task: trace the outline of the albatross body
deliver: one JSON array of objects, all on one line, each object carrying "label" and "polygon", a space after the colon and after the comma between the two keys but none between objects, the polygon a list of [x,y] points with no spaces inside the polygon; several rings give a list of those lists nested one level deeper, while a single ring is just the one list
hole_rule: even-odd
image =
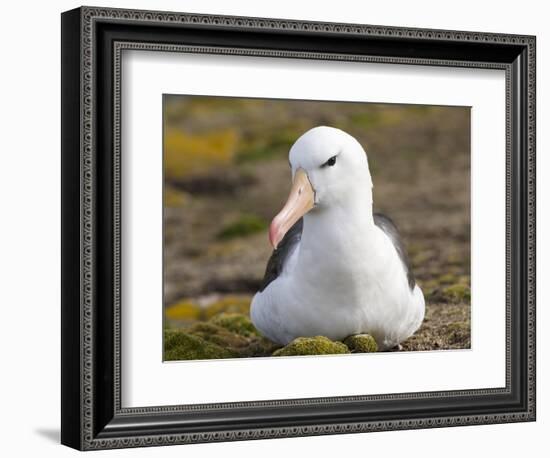
[{"label": "albatross body", "polygon": [[366,154],[361,146],[353,137],[338,129],[318,126],[302,135],[291,148],[289,156],[293,179],[293,184],[288,201],[270,225],[270,240],[275,249],[269,261],[261,290],[254,296],[251,307],[251,318],[254,324],[267,338],[284,345],[298,337],[323,335],[334,340],[341,340],[351,335],[370,334],[375,338],[380,349],[391,349],[409,337],[418,329],[424,317],[425,304],[422,292],[414,280],[404,247],[395,226],[389,218],[372,212],[372,183]]}]

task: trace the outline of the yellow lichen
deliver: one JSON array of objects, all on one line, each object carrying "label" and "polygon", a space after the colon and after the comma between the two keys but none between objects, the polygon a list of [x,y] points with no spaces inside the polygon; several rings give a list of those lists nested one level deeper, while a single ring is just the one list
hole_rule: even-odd
[{"label": "yellow lichen", "polygon": [[164,146],[165,174],[168,179],[178,179],[188,175],[207,171],[213,167],[228,166],[233,160],[238,139],[237,134],[234,130],[230,129],[201,134],[190,134],[174,129],[167,129],[165,133]]},{"label": "yellow lichen", "polygon": [[172,305],[167,308],[165,313],[167,318],[173,320],[187,321],[191,321],[200,319],[201,315],[201,309],[199,305],[187,299],[184,299]]}]

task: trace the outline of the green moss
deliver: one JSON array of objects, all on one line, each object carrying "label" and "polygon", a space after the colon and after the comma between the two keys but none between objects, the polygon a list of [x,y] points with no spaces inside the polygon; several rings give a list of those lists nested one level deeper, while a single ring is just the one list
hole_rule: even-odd
[{"label": "green moss", "polygon": [[469,286],[462,284],[454,284],[456,285],[449,286],[443,289],[443,295],[448,299],[453,302],[460,302],[469,301],[471,297],[471,292]]},{"label": "green moss", "polygon": [[182,330],[170,330],[165,333],[165,360],[217,359],[235,357],[249,357],[270,356],[279,346],[258,334],[247,317],[235,314],[223,314],[215,317],[214,322],[199,322]]},{"label": "green moss", "polygon": [[340,342],[335,342],[323,336],[317,336],[315,337],[300,337],[295,339],[290,343],[284,347],[274,352],[272,356],[287,356],[310,355],[344,354],[349,352],[347,346]]},{"label": "green moss", "polygon": [[255,215],[241,215],[238,219],[223,228],[218,234],[218,238],[224,240],[241,237],[260,232],[266,229],[267,225],[266,221]]},{"label": "green moss", "polygon": [[281,127],[276,131],[249,141],[241,142],[240,149],[237,154],[237,163],[241,164],[271,159],[279,157],[283,157],[287,154],[289,149],[295,141],[304,131],[298,124],[291,127]]},{"label": "green moss", "polygon": [[[387,127],[401,123],[404,115],[402,110],[391,107],[386,107],[383,109],[373,109],[352,115],[350,121],[351,125],[362,128],[381,127]],[[418,113],[416,113],[417,117]]]},{"label": "green moss", "polygon": [[[215,320],[238,330],[240,333],[235,332],[211,322],[203,323],[198,323],[189,328],[189,333],[200,337],[207,341],[225,348],[241,357],[252,357],[269,356],[280,346],[261,336],[257,335],[257,331],[253,328],[254,333],[250,332],[250,327],[247,323],[248,319],[242,321],[240,316],[228,317],[226,313],[225,317]],[[241,333],[247,334],[246,336]]]},{"label": "green moss", "polygon": [[439,282],[436,280],[432,279],[428,280],[424,280],[418,279],[417,282],[423,291],[426,295],[430,295],[428,294],[439,286]]},{"label": "green moss", "polygon": [[355,126],[364,128],[367,127],[373,127],[381,123],[381,117],[378,112],[370,111],[366,111],[361,113],[355,114],[350,117],[351,124]]},{"label": "green moss", "polygon": [[187,331],[188,333],[201,338],[208,342],[215,344],[232,351],[239,351],[240,348],[246,347],[249,343],[248,339],[241,335],[231,332],[225,328],[211,323],[205,323],[201,322],[193,325]]},{"label": "green moss", "polygon": [[247,316],[235,313],[222,313],[211,318],[209,322],[212,324],[219,326],[239,335],[247,337],[256,336],[260,336],[260,333],[256,329],[249,318]]},{"label": "green moss", "polygon": [[353,335],[348,337],[344,340],[344,344],[354,353],[369,353],[376,352],[378,349],[377,344],[375,340],[371,335],[365,334],[360,334],[358,335]]},{"label": "green moss", "polygon": [[279,155],[285,150],[276,146],[268,145],[261,145],[253,145],[245,148],[238,154],[237,158],[237,162],[241,164],[255,161],[262,160],[270,159]]},{"label": "green moss", "polygon": [[420,252],[423,250],[423,246],[421,244],[415,243],[410,243],[407,248],[408,254],[411,258],[415,256]]},{"label": "green moss", "polygon": [[236,353],[213,343],[207,341],[198,336],[192,335],[180,330],[169,329],[164,331],[164,359],[168,361],[179,360],[216,359],[235,357]]},{"label": "green moss", "polygon": [[421,266],[433,259],[433,254],[432,252],[428,250],[423,250],[425,251],[420,251],[413,256],[412,255],[411,259],[413,266]]},{"label": "green moss", "polygon": [[460,303],[469,302],[471,298],[471,294],[470,287],[466,284],[458,283],[448,286],[443,286],[434,288],[430,290],[425,290],[425,297],[432,303]]},{"label": "green moss", "polygon": [[438,279],[440,283],[449,284],[455,283],[457,281],[457,277],[456,275],[451,273],[446,273],[448,274],[441,275]]},{"label": "green moss", "polygon": [[447,257],[447,263],[450,265],[460,266],[467,265],[470,261],[469,256],[466,254],[462,252],[456,251],[450,253]]}]

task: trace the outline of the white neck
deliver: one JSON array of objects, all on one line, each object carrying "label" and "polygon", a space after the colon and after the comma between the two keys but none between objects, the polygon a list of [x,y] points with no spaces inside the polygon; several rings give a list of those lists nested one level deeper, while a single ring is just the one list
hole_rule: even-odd
[{"label": "white neck", "polygon": [[310,263],[345,263],[350,267],[350,262],[359,256],[363,257],[375,249],[377,232],[374,224],[372,210],[372,193],[370,186],[361,192],[356,192],[337,204],[326,207],[321,206],[312,210],[304,216],[304,223],[301,241],[300,255],[297,261],[305,267]]}]

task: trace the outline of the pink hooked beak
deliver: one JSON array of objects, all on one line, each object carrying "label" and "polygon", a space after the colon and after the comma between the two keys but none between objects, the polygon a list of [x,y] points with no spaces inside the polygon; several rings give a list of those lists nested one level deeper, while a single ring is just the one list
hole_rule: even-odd
[{"label": "pink hooked beak", "polygon": [[269,238],[274,250],[278,245],[285,235],[288,230],[305,214],[314,206],[314,191],[307,175],[304,169],[298,168],[294,176],[291,190],[287,201],[282,209],[274,218],[271,223],[269,230]]}]

